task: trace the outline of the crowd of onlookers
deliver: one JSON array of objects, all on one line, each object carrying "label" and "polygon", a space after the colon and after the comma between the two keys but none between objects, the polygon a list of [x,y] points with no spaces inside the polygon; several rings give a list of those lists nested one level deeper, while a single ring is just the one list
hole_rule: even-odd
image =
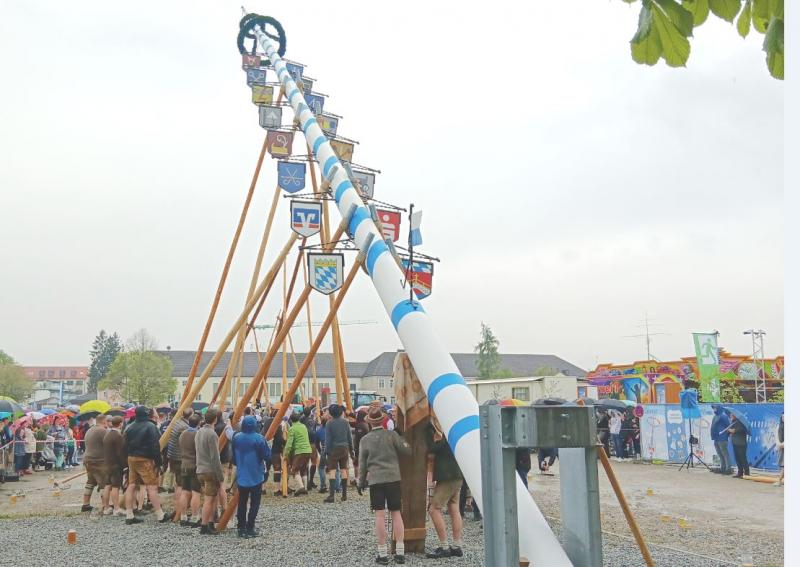
[{"label": "crowd of onlookers", "polygon": [[22,420],[14,429],[9,418],[0,419],[0,447],[4,447],[2,460],[6,474],[13,469],[18,475],[30,475],[39,470],[66,470],[80,465],[79,458],[83,450],[82,438],[89,426],[88,422],[70,426],[68,416],[54,416],[56,417],[43,425],[32,420]]}]

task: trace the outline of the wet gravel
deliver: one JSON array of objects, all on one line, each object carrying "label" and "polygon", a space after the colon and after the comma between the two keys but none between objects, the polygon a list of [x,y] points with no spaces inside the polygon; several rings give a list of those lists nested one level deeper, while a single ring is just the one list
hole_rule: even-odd
[{"label": "wet gravel", "polygon": [[[85,564],[129,566],[133,561],[154,565],[218,564],[223,565],[267,564],[313,565],[317,566],[374,565],[375,547],[372,532],[372,520],[367,498],[353,495],[346,503],[322,504],[323,495],[313,494],[306,497],[282,499],[269,496],[264,499],[258,521],[260,537],[244,540],[237,538],[233,529],[219,536],[202,536],[197,529],[157,524],[152,514],[147,515],[143,524],[127,527],[122,518],[101,517],[95,512],[88,514],[65,512],[53,516],[22,517],[0,521],[0,547],[3,551],[1,564]],[[464,522],[464,557],[441,560],[427,559],[420,555],[408,555],[407,563],[413,565],[483,566],[482,524],[469,518]],[[604,540],[604,564],[620,567],[645,565],[634,542],[608,535]],[[724,566],[730,563],[683,555],[674,551],[652,548],[654,559],[659,566]],[[77,544],[68,546],[65,535],[70,528],[77,531]],[[429,549],[437,538],[429,526],[428,541]],[[561,525],[553,520],[552,527],[559,534]]]}]

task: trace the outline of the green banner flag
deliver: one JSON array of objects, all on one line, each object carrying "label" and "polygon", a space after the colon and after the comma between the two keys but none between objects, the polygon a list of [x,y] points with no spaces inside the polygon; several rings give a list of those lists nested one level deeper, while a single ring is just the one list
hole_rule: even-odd
[{"label": "green banner flag", "polygon": [[707,403],[720,401],[719,358],[719,352],[717,344],[717,333],[693,333],[702,402]]}]

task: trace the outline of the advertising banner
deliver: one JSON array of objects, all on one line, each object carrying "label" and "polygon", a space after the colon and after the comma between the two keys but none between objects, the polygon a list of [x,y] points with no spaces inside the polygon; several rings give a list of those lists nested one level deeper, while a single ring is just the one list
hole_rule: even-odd
[{"label": "advertising banner", "polygon": [[696,357],[699,376],[701,400],[706,403],[715,402],[719,402],[720,396],[719,368],[720,364],[716,333],[693,333]]}]

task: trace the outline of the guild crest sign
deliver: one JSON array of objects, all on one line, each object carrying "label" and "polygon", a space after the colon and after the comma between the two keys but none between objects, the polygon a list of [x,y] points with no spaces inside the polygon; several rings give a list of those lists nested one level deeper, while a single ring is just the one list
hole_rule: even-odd
[{"label": "guild crest sign", "polygon": [[340,161],[347,162],[352,162],[353,153],[354,149],[354,144],[349,142],[345,142],[340,140],[331,140],[330,144],[335,154],[336,154]]},{"label": "guild crest sign", "polygon": [[246,69],[247,85],[250,86],[258,85],[259,86],[266,86],[267,73],[266,69],[252,68]]},{"label": "guild crest sign", "polygon": [[294,133],[291,131],[268,130],[268,152],[274,157],[287,157],[291,154],[293,138]]},{"label": "guild crest sign", "polygon": [[312,288],[326,295],[336,291],[342,287],[343,283],[344,255],[340,254],[308,253],[308,263],[309,283]]},{"label": "guild crest sign", "polygon": [[324,99],[321,95],[313,94],[307,92],[303,94],[306,103],[315,115],[318,115],[322,113],[324,104]]},{"label": "guild crest sign", "polygon": [[351,177],[354,185],[361,193],[363,197],[370,199],[374,197],[374,192],[375,174],[361,171],[352,171],[352,175]]},{"label": "guild crest sign", "polygon": [[309,237],[315,235],[320,231],[321,219],[321,202],[313,201],[291,200],[291,229],[302,237]]},{"label": "guild crest sign", "polygon": [[289,74],[295,82],[299,81],[303,75],[304,66],[299,64],[289,62],[285,62],[286,69]]},{"label": "guild crest sign", "polygon": [[317,116],[317,120],[318,124],[325,134],[329,136],[335,136],[337,131],[338,125],[338,118],[329,115],[321,114]]},{"label": "guild crest sign", "polygon": [[305,179],[306,165],[303,163],[298,163],[278,161],[278,183],[280,188],[290,193],[295,193],[301,190],[305,187]]},{"label": "guild crest sign", "polygon": [[298,87],[303,92],[311,92],[313,87],[313,80],[305,78],[301,78],[300,82],[296,83]]},{"label": "guild crest sign", "polygon": [[271,129],[280,128],[282,119],[282,107],[264,106],[259,106],[259,123],[262,128]]},{"label": "guild crest sign", "polygon": [[398,211],[392,211],[380,209],[377,209],[377,215],[381,226],[384,239],[389,239],[393,242],[398,241],[400,234],[401,213]]},{"label": "guild crest sign", "polygon": [[259,68],[261,64],[261,60],[260,56],[256,55],[246,54],[242,54],[242,67],[244,71],[250,68]]},{"label": "guild crest sign", "polygon": [[273,101],[274,90],[272,86],[266,86],[252,85],[252,102],[257,105],[270,105]]},{"label": "guild crest sign", "polygon": [[409,260],[404,258],[401,261],[403,268],[406,273],[408,281],[411,285],[413,290],[417,297],[421,300],[431,295],[432,291],[433,263],[425,261],[414,261],[409,269]]}]

